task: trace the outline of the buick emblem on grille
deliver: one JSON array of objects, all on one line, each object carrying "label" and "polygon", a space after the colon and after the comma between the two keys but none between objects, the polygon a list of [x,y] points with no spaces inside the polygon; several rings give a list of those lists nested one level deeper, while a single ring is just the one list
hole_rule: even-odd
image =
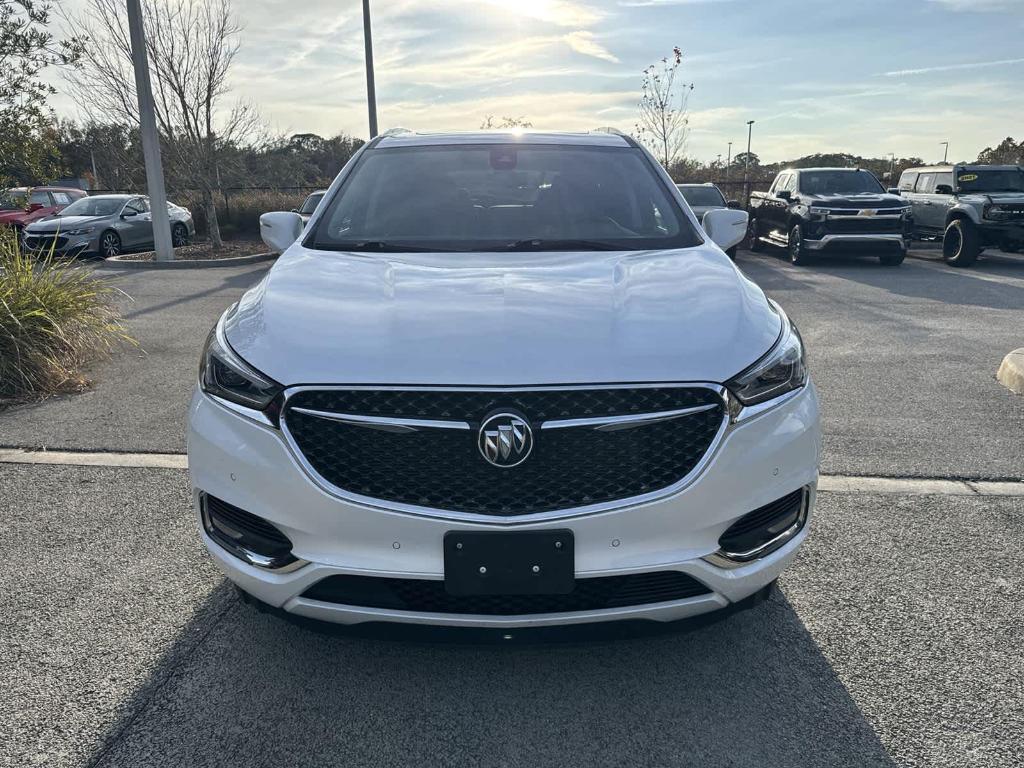
[{"label": "buick emblem on grille", "polygon": [[502,413],[490,417],[481,425],[478,435],[478,447],[484,458],[492,465],[505,468],[517,466],[525,460],[531,452],[533,444],[533,436],[529,424],[523,419],[513,414]]}]

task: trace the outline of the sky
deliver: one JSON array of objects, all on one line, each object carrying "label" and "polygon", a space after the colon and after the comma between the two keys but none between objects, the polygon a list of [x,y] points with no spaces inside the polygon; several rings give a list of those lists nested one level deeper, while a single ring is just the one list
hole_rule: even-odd
[{"label": "sky", "polygon": [[[754,119],[752,149],[766,163],[822,152],[847,152],[864,156],[918,156],[930,162],[942,159],[942,140],[950,143],[950,160],[973,160],[980,150],[1012,135],[1024,140],[1024,0],[490,0],[372,0],[379,126],[431,130],[476,130],[487,115],[524,117],[539,129],[582,130],[608,125],[631,132],[635,126],[642,69],[679,47],[684,51],[682,79],[695,84],[689,102],[691,131],[686,154],[707,161],[746,149],[748,120]],[[232,0],[243,29],[231,80],[232,96],[254,104],[274,132],[367,135],[361,0]],[[63,93],[52,102],[60,114],[72,113],[73,102]],[[72,9],[85,0],[62,0]]]}]

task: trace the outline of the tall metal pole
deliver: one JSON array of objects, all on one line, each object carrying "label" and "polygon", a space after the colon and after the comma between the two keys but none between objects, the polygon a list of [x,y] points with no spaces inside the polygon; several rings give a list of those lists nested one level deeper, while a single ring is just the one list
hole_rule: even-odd
[{"label": "tall metal pole", "polygon": [[940,144],[944,145],[944,151],[943,164],[947,164],[948,154],[948,149],[949,143],[948,141],[940,142]]},{"label": "tall metal pole", "polygon": [[751,150],[752,126],[755,121],[751,120],[747,122],[748,126],[748,144],[744,167],[744,192],[748,206],[750,197],[748,177],[749,179],[749,165]]},{"label": "tall metal pole", "polygon": [[378,133],[373,58],[369,0],[362,0],[363,14],[366,76],[367,82],[367,100],[369,116],[369,129],[370,139],[376,137]]},{"label": "tall metal pole", "polygon": [[889,177],[890,185],[891,186],[894,178],[895,160],[895,153],[889,153],[891,157],[890,169],[890,173]]},{"label": "tall metal pole", "polygon": [[128,19],[139,111],[141,133],[151,211],[155,251],[155,259],[159,261],[170,261],[174,259],[164,180],[148,63],[142,13],[139,0],[127,0]]},{"label": "tall metal pole", "polygon": [[99,177],[98,177],[94,153],[91,149],[90,154],[92,168],[93,180],[93,189],[99,189],[100,187]]},{"label": "tall metal pole", "polygon": [[730,172],[731,162],[731,149],[733,142],[729,141],[728,144],[728,152],[726,168],[726,185],[728,191],[729,183]]}]

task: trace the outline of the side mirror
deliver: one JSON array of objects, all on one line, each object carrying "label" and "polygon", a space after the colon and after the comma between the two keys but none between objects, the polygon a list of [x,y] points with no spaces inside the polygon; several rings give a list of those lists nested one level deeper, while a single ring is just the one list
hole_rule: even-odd
[{"label": "side mirror", "polygon": [[261,239],[274,252],[282,253],[289,247],[301,236],[304,226],[300,216],[294,212],[279,211],[262,214],[259,219]]},{"label": "side mirror", "polygon": [[121,213],[120,218],[123,219],[139,215],[137,211],[128,209],[130,210],[125,210]]},{"label": "side mirror", "polygon": [[728,200],[726,205],[728,209],[740,210],[742,207],[740,201],[736,200]]},{"label": "side mirror", "polygon": [[748,225],[748,214],[744,211],[726,208],[709,210],[703,217],[702,225],[708,237],[724,251],[740,243],[746,236]]},{"label": "side mirror", "polygon": [[291,209],[290,208],[290,212],[295,213],[300,213],[299,209],[295,208]]},{"label": "side mirror", "polygon": [[36,202],[29,204],[25,210],[29,213],[33,213],[40,210],[44,208],[43,204]]},{"label": "side mirror", "polygon": [[901,191],[899,188],[895,187],[891,187],[887,189],[887,193],[893,195],[901,195]]},{"label": "side mirror", "polygon": [[792,198],[791,191],[787,190],[782,190],[778,192],[777,191],[776,196],[780,199],[788,201]]},{"label": "side mirror", "polygon": [[935,189],[935,194],[944,194],[953,195],[953,189],[951,185],[943,184],[938,184]]}]

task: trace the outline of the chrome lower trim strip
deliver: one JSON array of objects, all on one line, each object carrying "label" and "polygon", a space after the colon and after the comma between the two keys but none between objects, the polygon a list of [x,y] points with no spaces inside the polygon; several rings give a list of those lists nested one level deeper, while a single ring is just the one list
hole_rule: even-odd
[{"label": "chrome lower trim strip", "polygon": [[[285,399],[280,420],[280,431],[296,463],[316,485],[336,498],[385,512],[404,514],[435,519],[480,523],[500,527],[512,527],[546,521],[566,519],[612,511],[648,503],[676,494],[693,483],[712,461],[732,425],[728,409],[728,390],[720,384],[705,382],[645,382],[629,384],[596,384],[501,387],[366,385],[306,385],[291,387],[284,391]],[[504,517],[438,509],[384,500],[353,493],[334,485],[316,471],[306,458],[292,435],[287,422],[289,399],[300,391],[383,390],[512,392],[574,390],[663,388],[667,387],[709,389],[719,396],[722,404],[722,418],[718,429],[703,457],[688,474],[670,486],[646,494],[608,502],[539,513]]]},{"label": "chrome lower trim strip", "polygon": [[541,429],[548,429],[590,427],[603,431],[616,431],[672,420],[721,407],[721,404],[708,404],[700,406],[668,411],[608,417],[597,417],[546,421],[542,423]]},{"label": "chrome lower trim strip", "polygon": [[826,234],[817,240],[803,239],[803,246],[809,250],[821,250],[832,244],[845,243],[864,243],[877,242],[904,245],[904,236],[900,234]]},{"label": "chrome lower trim strip", "polygon": [[470,426],[467,422],[370,416],[322,411],[298,407],[293,407],[292,411],[319,418],[362,427],[397,433],[403,433],[416,432],[422,429],[446,429],[469,430]]}]

